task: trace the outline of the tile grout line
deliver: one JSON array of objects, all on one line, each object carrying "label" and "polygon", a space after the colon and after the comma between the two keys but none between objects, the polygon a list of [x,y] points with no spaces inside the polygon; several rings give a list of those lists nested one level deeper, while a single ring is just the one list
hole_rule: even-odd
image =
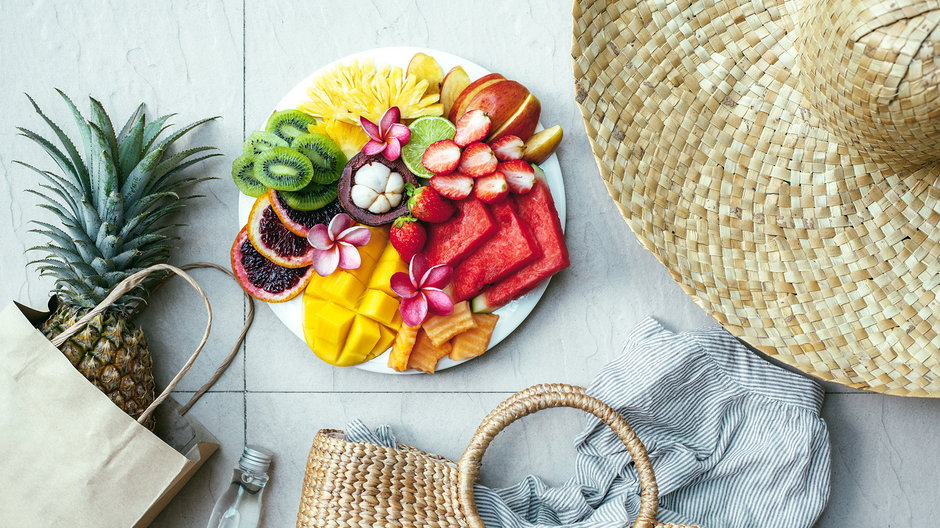
[{"label": "tile grout line", "polygon": [[[242,72],[243,76],[243,81],[242,86],[243,90],[242,97],[243,114],[242,129],[242,138],[246,137],[247,106],[246,101],[247,93],[246,84],[246,62],[247,58],[246,47],[246,0],[242,0],[242,15],[243,19],[242,36],[243,66]],[[247,359],[248,339],[246,338],[243,344],[242,358],[243,362],[243,445],[247,445],[247,424],[248,420],[247,411]],[[247,318],[247,303],[254,303],[250,298],[243,300],[243,325]]]}]

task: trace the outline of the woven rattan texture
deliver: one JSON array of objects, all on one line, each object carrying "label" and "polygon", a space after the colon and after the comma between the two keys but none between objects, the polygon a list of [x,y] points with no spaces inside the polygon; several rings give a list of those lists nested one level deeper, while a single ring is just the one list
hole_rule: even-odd
[{"label": "woven rattan texture", "polygon": [[631,1],[577,0],[574,7],[573,64],[577,98],[600,172],[614,201],[636,236],[666,267],[684,291],[730,331],[769,355],[815,376],[854,387],[903,396],[940,396],[940,97],[940,2],[792,1]]},{"label": "woven rattan texture", "polygon": [[462,528],[466,527],[483,528],[483,522],[477,514],[473,491],[487,446],[508,425],[518,419],[543,409],[567,406],[581,409],[593,414],[609,425],[624,442],[633,458],[642,489],[641,507],[636,519],[624,525],[636,528],[698,528],[670,523],[657,524],[658,496],[652,466],[642,443],[619,413],[600,401],[585,394],[583,388],[564,384],[545,384],[531,387],[512,396],[503,402],[483,420],[458,464],[404,445],[393,449],[366,442],[348,442],[341,431],[323,430],[316,435],[308,458],[297,523],[297,528]]}]

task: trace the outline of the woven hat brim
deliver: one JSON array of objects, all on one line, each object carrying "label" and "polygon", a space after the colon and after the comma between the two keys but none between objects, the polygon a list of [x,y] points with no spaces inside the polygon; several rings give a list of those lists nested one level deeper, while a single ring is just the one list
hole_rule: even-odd
[{"label": "woven hat brim", "polygon": [[814,376],[853,387],[904,396],[940,396],[940,165],[900,174],[866,161],[858,151],[836,142],[802,100],[790,4],[728,1],[693,2],[575,1],[573,53],[576,96],[597,163],[612,198],[641,243],[663,263],[680,286],[727,329],[765,353]]}]

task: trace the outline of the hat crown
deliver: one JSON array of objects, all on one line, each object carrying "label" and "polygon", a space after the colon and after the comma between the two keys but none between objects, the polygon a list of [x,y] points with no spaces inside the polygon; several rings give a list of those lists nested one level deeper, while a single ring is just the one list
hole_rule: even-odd
[{"label": "hat crown", "polygon": [[796,42],[804,100],[809,102],[828,130],[867,159],[879,165],[887,165],[896,170],[910,169],[937,160],[940,154],[940,1],[889,0],[881,1],[837,0],[808,0],[795,15],[797,26]]}]

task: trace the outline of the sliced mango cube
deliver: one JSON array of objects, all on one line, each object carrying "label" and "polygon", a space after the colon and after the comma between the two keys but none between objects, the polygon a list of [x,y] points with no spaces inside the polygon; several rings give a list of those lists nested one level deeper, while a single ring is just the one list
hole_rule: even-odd
[{"label": "sliced mango cube", "polygon": [[340,355],[342,344],[333,343],[319,338],[314,338],[311,348],[320,359],[328,363],[335,365],[337,364],[337,359]]},{"label": "sliced mango cube", "polygon": [[407,272],[407,265],[400,259],[394,260],[379,261],[368,284],[368,288],[373,289],[380,290],[391,296],[395,297],[397,295],[390,289],[390,282],[391,276],[398,272]]},{"label": "sliced mango cube", "polygon": [[320,293],[324,298],[351,309],[355,309],[357,306],[365,289],[365,285],[357,279],[355,275],[347,272],[338,270],[326,277],[322,284],[322,289]]},{"label": "sliced mango cube", "polygon": [[364,315],[386,326],[393,326],[395,316],[399,310],[399,301],[395,298],[379,290],[369,289],[365,293],[359,306],[359,313]]},{"label": "sliced mango cube", "polygon": [[335,364],[339,366],[349,366],[358,364],[363,362],[372,351],[381,336],[381,332],[379,324],[361,315],[357,315],[354,320],[350,329],[344,346]]},{"label": "sliced mango cube", "polygon": [[344,272],[352,275],[358,279],[363,284],[368,284],[375,269],[376,263],[363,259],[359,268],[351,270],[344,270]]},{"label": "sliced mango cube", "polygon": [[400,255],[393,245],[387,244],[378,260],[379,262],[400,261],[404,263]]},{"label": "sliced mango cube", "polygon": [[369,227],[371,234],[370,242],[366,245],[358,248],[360,256],[364,262],[376,263],[388,244],[388,234],[386,229],[377,227]]},{"label": "sliced mango cube", "polygon": [[393,343],[396,337],[396,332],[385,326],[380,326],[380,337],[377,343],[373,348],[366,360],[370,360],[384,353]]},{"label": "sliced mango cube", "polygon": [[320,340],[341,345],[346,339],[353,321],[356,316],[355,312],[333,303],[323,303],[319,312],[313,314],[313,318],[318,319],[315,327],[316,333],[314,336],[315,340]]}]

